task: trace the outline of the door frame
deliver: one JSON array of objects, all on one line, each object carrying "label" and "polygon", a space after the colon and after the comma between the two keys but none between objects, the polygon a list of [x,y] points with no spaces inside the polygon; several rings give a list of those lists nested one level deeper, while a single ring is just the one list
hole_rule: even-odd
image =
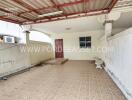
[{"label": "door frame", "polygon": [[[63,48],[63,39],[55,39],[55,58],[64,58],[64,52]],[[59,47],[59,50],[57,47],[57,41],[61,42],[60,41],[62,42],[62,43],[59,43],[59,46],[61,44],[61,52]],[[58,56],[59,52],[61,56],[60,57]]]}]

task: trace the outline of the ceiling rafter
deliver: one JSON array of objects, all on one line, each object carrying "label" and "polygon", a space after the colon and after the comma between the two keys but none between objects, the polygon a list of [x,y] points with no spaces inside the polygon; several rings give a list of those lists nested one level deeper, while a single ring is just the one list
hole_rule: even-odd
[{"label": "ceiling rafter", "polygon": [[87,12],[87,6],[86,8],[87,3],[86,5],[87,1],[90,1],[88,0],[82,0],[84,1],[83,6],[84,11]]},{"label": "ceiling rafter", "polygon": [[35,12],[36,14],[40,14],[40,12],[36,10],[34,9],[36,8],[34,8],[28,4],[24,2],[21,0],[11,0],[14,2],[26,8],[32,12]]},{"label": "ceiling rafter", "polygon": [[[101,14],[103,14],[107,12],[108,14],[109,9],[104,8],[106,9],[100,10],[94,10],[86,12],[77,12],[69,14],[56,16],[57,17],[52,17],[48,20],[51,20],[55,18],[58,18],[59,20],[59,17],[63,17],[67,18],[68,17],[74,15],[83,16],[79,14],[88,14],[92,12],[99,12],[100,11]],[[44,17],[40,18],[35,20],[36,23],[38,20],[44,20],[46,18]],[[66,16],[67,16],[67,17],[66,17]]]},{"label": "ceiling rafter", "polygon": [[[52,6],[40,8],[38,9],[35,10],[37,11],[44,10],[51,9],[59,7],[59,8],[66,7],[79,4],[84,2],[84,0],[79,0],[77,1],[72,1],[68,3],[58,4]],[[31,10],[23,12],[22,12],[19,14],[29,13],[33,11]]]},{"label": "ceiling rafter", "polygon": [[55,7],[59,10],[61,10],[59,6],[58,7],[54,0],[50,0],[54,6],[57,6]]},{"label": "ceiling rafter", "polygon": [[[65,7],[78,4],[83,3],[84,3],[84,1],[86,2],[85,3],[89,1],[90,0],[85,0],[76,1],[68,3],[67,3],[56,5],[54,1],[52,0],[50,1],[55,4],[53,5],[55,6],[50,7],[53,8],[57,8],[55,7],[59,8],[59,11],[61,7]],[[38,20],[43,19],[46,17],[41,17],[43,18],[39,18],[34,21]],[[64,14],[65,17],[67,17],[67,14]],[[44,9],[50,8],[48,7]],[[86,12],[85,11],[85,13],[86,13]]]},{"label": "ceiling rafter", "polygon": [[118,1],[119,0],[112,0],[111,6],[109,7],[109,11],[110,13],[112,9]]},{"label": "ceiling rafter", "polygon": [[0,15],[0,20],[1,20],[13,23],[17,24],[21,24],[23,23],[12,19],[1,16]]},{"label": "ceiling rafter", "polygon": [[[29,18],[13,13],[10,11],[0,8],[0,11],[1,11],[7,14],[4,15],[3,17],[5,16],[5,17],[8,17],[9,15],[13,15],[23,19],[31,21]],[[6,16],[5,15],[6,15]]]},{"label": "ceiling rafter", "polygon": [[62,10],[59,6],[58,7],[54,0],[49,0],[53,3],[54,7],[55,5],[56,7],[59,11],[63,11],[64,16],[65,14],[64,10]]},{"label": "ceiling rafter", "polygon": [[[49,22],[57,21],[62,20],[70,19],[83,17],[90,16],[103,14],[107,14],[109,12],[107,8],[107,10],[104,9],[104,11],[100,10],[97,11],[99,12],[95,11],[97,13],[93,13],[87,12],[89,13],[84,13],[83,15],[79,15],[71,17],[70,16],[74,15],[74,13],[72,14],[68,14],[66,19],[66,16],[65,18],[61,18],[53,19],[45,21],[41,20],[36,22],[36,23],[31,22],[27,23],[23,23],[23,25],[32,24],[42,23]],[[76,13],[77,14],[80,12]],[[64,16],[59,16],[62,17]]]}]

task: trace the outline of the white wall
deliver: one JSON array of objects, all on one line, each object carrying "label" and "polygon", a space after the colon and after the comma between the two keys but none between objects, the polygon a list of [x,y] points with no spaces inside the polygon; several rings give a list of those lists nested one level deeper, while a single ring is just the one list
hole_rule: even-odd
[{"label": "white wall", "polygon": [[51,44],[49,43],[42,42],[30,41],[30,43],[28,47],[28,48],[30,52],[29,51],[30,59],[30,63],[33,65],[35,65],[40,62],[51,59],[52,57],[53,59],[53,48]]},{"label": "white wall", "polygon": [[[43,61],[48,59],[53,58],[53,52],[51,44],[52,43],[29,41],[30,43],[28,45],[24,44],[0,44],[0,76],[8,74],[15,72],[19,70],[26,69],[24,68],[30,67],[39,63]],[[24,33],[23,34],[23,29],[17,24],[7,22],[3,21],[0,21],[0,28],[1,26],[0,34],[12,35],[13,36],[21,38],[21,41],[18,42],[22,43],[25,43],[26,41],[26,37]],[[43,35],[39,36],[37,36],[37,31],[36,33],[36,37],[40,39],[40,37],[43,37]],[[41,38],[44,39],[46,38]],[[49,50],[51,51],[48,51]]]},{"label": "white wall", "polygon": [[112,35],[114,35],[126,30],[128,28],[113,28],[112,33]]},{"label": "white wall", "polygon": [[25,38],[26,40],[25,35],[25,34],[21,32],[23,31],[21,27],[17,24],[12,23],[3,21],[0,21],[0,26],[1,30],[0,28],[0,34],[12,35],[13,36],[20,38],[20,42],[19,40],[20,43],[25,43],[26,42]]},{"label": "white wall", "polygon": [[19,46],[23,47],[25,45],[21,45],[17,46],[14,44],[0,44],[0,76],[2,76],[13,72],[17,70],[20,70],[26,68],[30,66],[29,57],[28,59],[28,55],[25,51],[25,53],[21,53],[19,47]]},{"label": "white wall", "polygon": [[0,76],[7,75],[11,73],[13,73],[19,70],[21,70],[32,66],[33,65],[40,63],[42,61],[52,58],[53,54],[51,50],[51,52],[48,52],[46,48],[47,46],[51,48],[52,50],[51,44],[47,43],[38,42],[34,42],[32,41],[28,46],[23,44],[15,45],[17,44],[0,44]]},{"label": "white wall", "polygon": [[[53,42],[53,46],[55,44],[54,41],[56,39],[63,39],[64,53],[64,57],[69,59],[72,60],[93,60],[93,59],[95,56],[95,48],[97,43],[96,43],[99,38],[104,32],[105,31],[88,31],[86,32],[70,33],[61,33],[52,35]],[[92,38],[92,48],[85,49],[81,49],[80,46],[79,41],[79,37],[83,36],[81,37],[86,36],[91,36]]]},{"label": "white wall", "polygon": [[98,42],[99,47],[106,47],[110,49],[111,47],[111,50],[107,52],[98,52],[98,56],[104,60],[106,65],[106,69],[113,79],[122,90],[126,96],[127,96],[128,100],[132,100],[132,78],[131,80],[132,72],[132,60],[131,62],[132,58],[132,28],[130,29],[129,29],[123,32],[119,33],[116,35],[108,39],[108,42],[106,43],[104,38],[103,38],[99,41]]}]

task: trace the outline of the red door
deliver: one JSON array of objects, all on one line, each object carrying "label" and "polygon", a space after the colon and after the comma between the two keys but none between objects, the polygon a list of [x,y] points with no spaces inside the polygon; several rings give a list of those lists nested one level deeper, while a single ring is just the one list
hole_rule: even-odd
[{"label": "red door", "polygon": [[63,47],[63,39],[56,39],[55,42],[55,57],[58,58],[64,58]]}]

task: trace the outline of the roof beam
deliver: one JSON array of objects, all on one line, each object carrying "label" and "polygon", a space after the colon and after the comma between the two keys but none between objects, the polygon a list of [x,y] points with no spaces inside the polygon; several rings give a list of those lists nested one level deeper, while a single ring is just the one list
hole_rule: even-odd
[{"label": "roof beam", "polygon": [[59,11],[63,11],[64,16],[65,15],[64,10],[63,10],[58,6],[57,5],[54,0],[49,0],[53,3],[54,7],[55,5],[56,7]]},{"label": "roof beam", "polygon": [[[41,20],[34,23],[35,22],[23,23],[23,25],[30,24],[34,24],[43,23],[56,21],[70,19],[77,18],[89,16],[98,15],[103,14],[107,14],[108,13],[108,9],[104,11],[102,10],[99,11],[98,9],[98,12],[94,13],[96,12],[92,13],[85,13],[82,15],[74,16],[70,17],[68,16],[72,16],[70,14],[66,17],[64,18],[60,18],[48,20],[43,21],[45,20],[42,20],[41,22]],[[73,13],[73,15],[74,15],[74,14]]]},{"label": "roof beam", "polygon": [[[0,8],[0,11],[2,11],[2,12],[7,13],[7,14],[4,15],[5,17],[8,17],[8,13],[9,15],[11,14],[20,18],[22,18],[30,21],[31,19],[28,18],[20,15],[18,15],[7,10]],[[5,15],[6,15],[6,16]]]},{"label": "roof beam", "polygon": [[[109,9],[105,9],[107,8],[100,10],[94,10],[86,12],[79,12],[68,14],[67,13],[65,17],[65,15],[61,15],[53,17],[52,17],[49,19],[45,18],[45,17],[37,19],[33,22],[30,22],[32,23],[36,22],[34,23],[40,23],[38,21],[42,22],[40,21],[44,22],[46,21],[43,21],[44,19],[49,21],[46,22],[50,21],[49,22],[53,20],[58,20],[62,18],[63,16],[63,19],[75,18],[73,17],[77,16],[81,16],[79,17],[84,16],[85,13],[87,16],[90,15],[98,15],[96,13],[102,14],[107,13],[108,13]],[[24,23],[25,23],[25,22],[24,21]]]},{"label": "roof beam", "polygon": [[[87,0],[84,0],[83,4],[83,8],[84,12],[87,12],[87,8],[86,4]],[[89,1],[90,0],[88,0],[88,1]]]},{"label": "roof beam", "polygon": [[0,20],[3,20],[4,21],[13,23],[17,24],[21,24],[23,23],[18,21],[8,18],[6,18],[2,16],[0,16]]},{"label": "roof beam", "polygon": [[28,4],[24,2],[21,0],[11,0],[18,4],[24,7],[32,12],[35,12],[36,14],[40,14],[40,12],[36,10],[34,9],[36,8],[34,8]]},{"label": "roof beam", "polygon": [[10,13],[10,11],[0,8],[0,11],[7,13]]},{"label": "roof beam", "polygon": [[118,1],[119,0],[112,0],[112,2],[109,8],[109,12],[111,12],[112,9]]},{"label": "roof beam", "polygon": [[[34,10],[36,11],[45,10],[49,9],[58,8],[59,7],[60,8],[74,5],[79,4],[84,2],[84,0],[77,0],[79,1],[74,1],[67,3],[61,4],[57,4],[53,6],[45,7],[37,9]],[[23,12],[22,12],[19,14],[29,13],[33,11],[31,10]],[[85,0],[88,1],[90,0]],[[18,0],[15,0],[16,1]],[[14,0],[13,0],[13,1],[14,1]]]},{"label": "roof beam", "polygon": [[[95,10],[89,11],[85,12],[87,11],[79,12],[77,12],[69,14],[61,15],[54,17],[50,17],[50,19],[60,17],[67,17],[68,16],[80,14],[87,13],[95,12],[107,10],[108,11],[110,10],[105,8],[103,9]],[[44,17],[42,17],[37,19],[36,18],[35,22],[39,20],[43,20],[48,18]]]},{"label": "roof beam", "polygon": [[57,9],[60,10],[61,10],[59,6],[56,5],[56,4],[54,0],[50,0],[54,6],[56,6]]}]

